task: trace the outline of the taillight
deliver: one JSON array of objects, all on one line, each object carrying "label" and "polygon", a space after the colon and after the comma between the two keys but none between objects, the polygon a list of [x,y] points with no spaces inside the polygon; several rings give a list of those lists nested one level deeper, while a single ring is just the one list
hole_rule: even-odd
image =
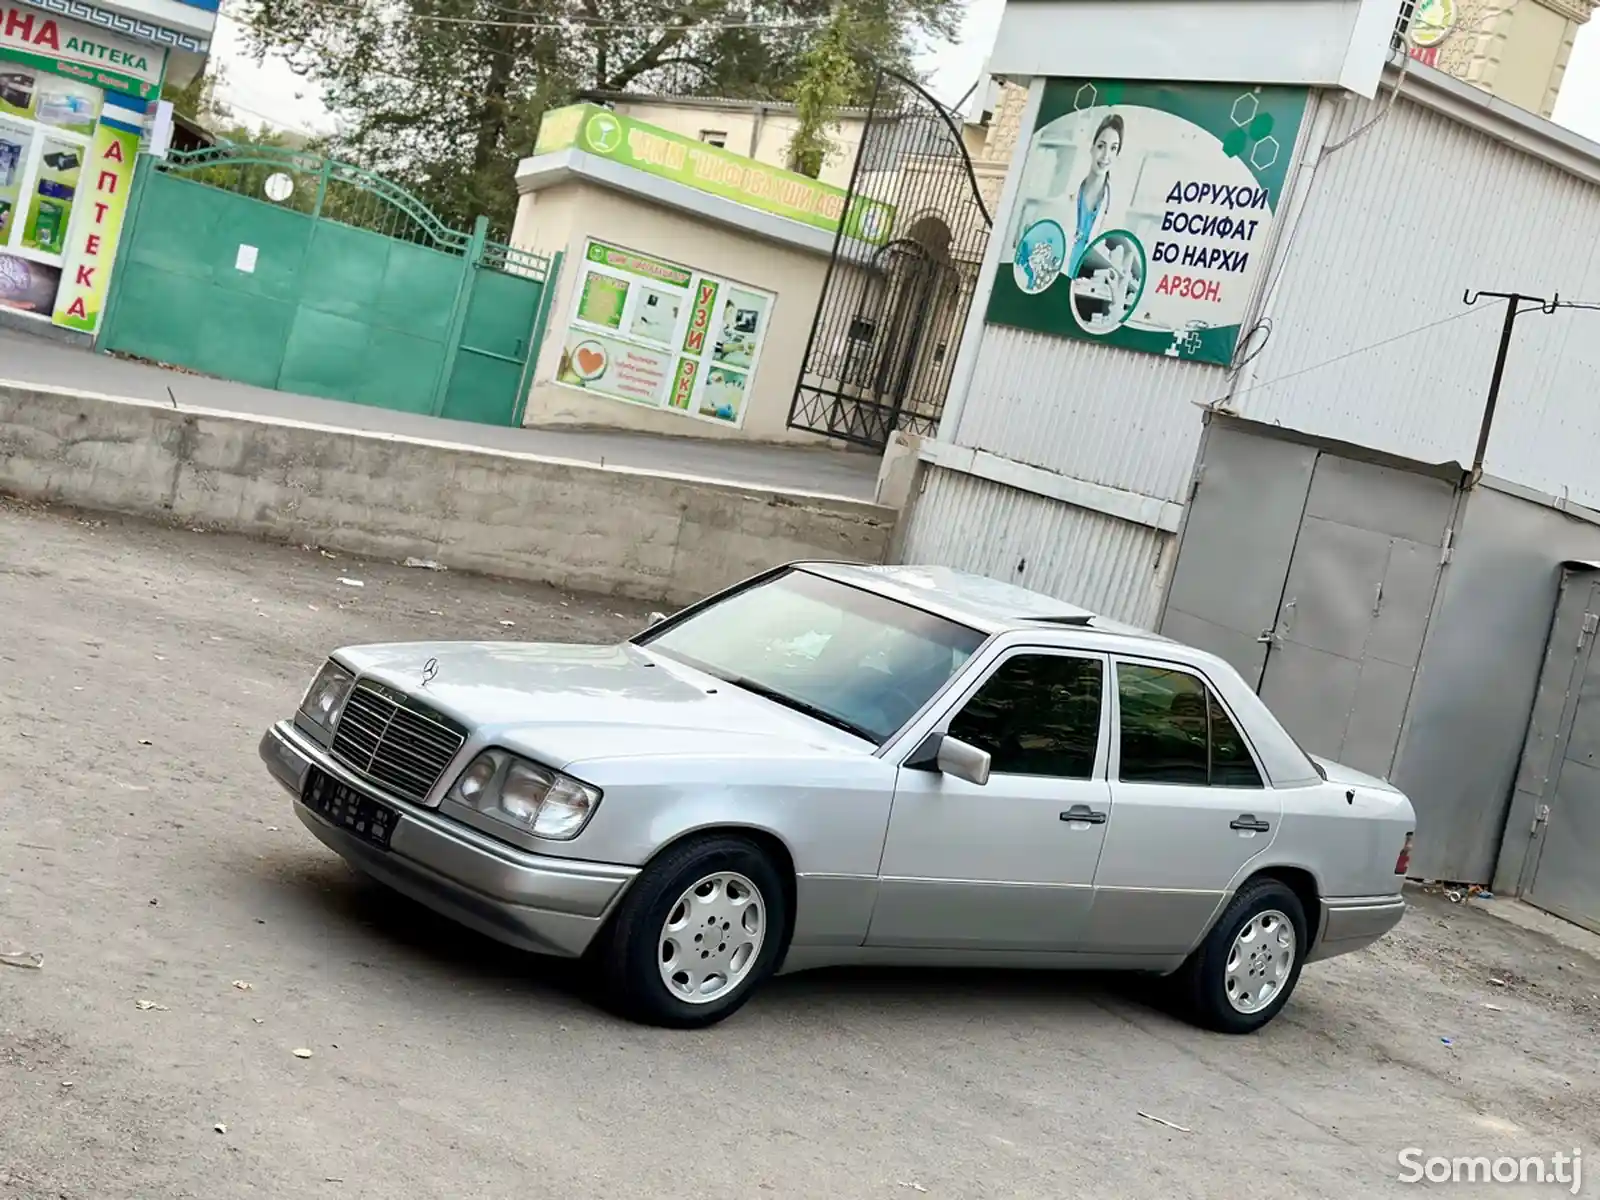
[{"label": "taillight", "polygon": [[1413,832],[1408,832],[1403,846],[1396,860],[1394,874],[1403,876],[1408,875],[1413,843]]}]

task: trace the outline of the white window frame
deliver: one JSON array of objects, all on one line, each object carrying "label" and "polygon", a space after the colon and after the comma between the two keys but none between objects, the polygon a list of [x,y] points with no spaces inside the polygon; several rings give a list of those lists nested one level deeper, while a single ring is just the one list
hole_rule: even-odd
[{"label": "white window frame", "polygon": [[[0,126],[19,127],[26,129],[30,139],[27,152],[23,160],[16,209],[5,241],[0,243],[0,252],[46,265],[59,267],[64,265],[65,253],[56,254],[22,246],[22,237],[34,196],[47,140],[70,144],[82,153],[82,171],[88,171],[92,138],[34,120],[0,113]],[[81,203],[82,184],[80,176],[80,184],[74,196],[64,241],[70,246],[82,210],[87,206]]]}]

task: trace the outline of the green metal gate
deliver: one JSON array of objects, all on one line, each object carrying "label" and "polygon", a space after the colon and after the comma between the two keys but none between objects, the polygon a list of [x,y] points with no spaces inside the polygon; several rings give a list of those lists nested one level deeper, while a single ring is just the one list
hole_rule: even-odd
[{"label": "green metal gate", "polygon": [[146,163],[137,174],[99,347],[260,386],[419,413],[503,425],[519,424],[560,255],[554,261],[487,240],[487,220],[480,218],[470,233],[447,228],[410,193],[360,168],[280,147],[226,145]]}]

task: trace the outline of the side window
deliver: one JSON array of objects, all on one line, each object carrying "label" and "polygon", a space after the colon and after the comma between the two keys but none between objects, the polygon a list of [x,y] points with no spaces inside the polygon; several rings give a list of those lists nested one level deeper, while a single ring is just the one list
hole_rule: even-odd
[{"label": "side window", "polygon": [[991,754],[991,770],[996,773],[1080,779],[1092,777],[1101,722],[1103,666],[1101,660],[1060,655],[1017,654],[1002,662],[950,723],[949,734]]},{"label": "side window", "polygon": [[1213,695],[1209,699],[1211,757],[1211,785],[1215,787],[1262,788],[1263,782],[1245,741],[1218,700]]},{"label": "side window", "polygon": [[1222,706],[1197,677],[1184,671],[1148,665],[1121,663],[1117,668],[1120,715],[1120,779],[1124,781],[1224,787],[1262,787],[1261,780],[1244,740]]}]

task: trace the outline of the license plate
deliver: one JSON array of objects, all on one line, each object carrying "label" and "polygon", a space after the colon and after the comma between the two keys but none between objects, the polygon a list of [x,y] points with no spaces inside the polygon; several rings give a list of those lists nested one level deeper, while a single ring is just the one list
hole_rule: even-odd
[{"label": "license plate", "polygon": [[301,799],[306,806],[330,823],[381,849],[387,850],[398,818],[397,810],[360,794],[353,789],[320,772],[312,771]]}]

